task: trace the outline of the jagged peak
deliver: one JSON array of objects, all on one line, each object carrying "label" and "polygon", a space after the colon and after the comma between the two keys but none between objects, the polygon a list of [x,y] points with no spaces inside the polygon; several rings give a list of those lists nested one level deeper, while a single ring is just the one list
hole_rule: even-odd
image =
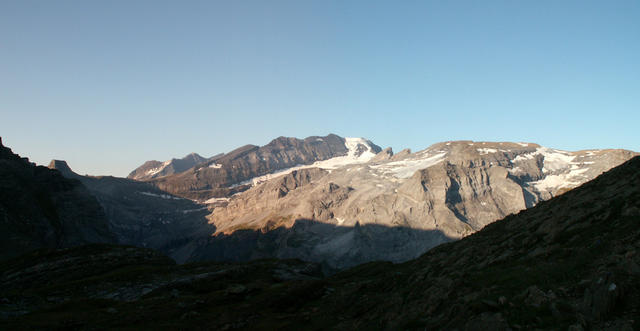
[{"label": "jagged peak", "polygon": [[68,164],[65,160],[56,160],[54,159],[49,163],[48,168],[51,169],[58,170],[63,176],[68,177],[75,177],[80,176],[71,169]]},{"label": "jagged peak", "polygon": [[203,157],[197,153],[196,152],[192,152],[183,157],[183,159],[191,157],[200,158],[204,159],[204,157]]}]

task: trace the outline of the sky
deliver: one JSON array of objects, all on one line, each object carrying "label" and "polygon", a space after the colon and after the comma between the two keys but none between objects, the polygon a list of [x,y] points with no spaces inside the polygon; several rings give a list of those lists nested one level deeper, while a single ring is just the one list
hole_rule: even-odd
[{"label": "sky", "polygon": [[365,137],[384,148],[421,150],[439,141],[457,140],[533,142],[557,149],[625,148],[640,152],[640,1],[324,1],[137,1],[61,1],[1,0],[0,5],[0,135],[5,146],[37,163],[46,165],[52,159],[64,159],[79,174],[124,176],[148,159],[165,160],[195,152],[207,157],[248,144],[262,145],[279,136],[302,137],[332,133],[348,137]]}]

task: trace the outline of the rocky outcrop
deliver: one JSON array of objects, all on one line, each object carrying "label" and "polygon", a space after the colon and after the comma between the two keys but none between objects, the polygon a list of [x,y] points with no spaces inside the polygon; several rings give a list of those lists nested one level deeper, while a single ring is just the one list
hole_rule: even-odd
[{"label": "rocky outcrop", "polygon": [[[132,171],[127,177],[128,178],[138,180],[150,180],[150,179],[162,177],[174,174],[178,174],[188,170],[196,165],[207,161],[208,159],[201,156],[196,153],[191,153],[180,159],[173,159],[163,162],[154,160],[146,162],[141,166]],[[214,156],[213,159],[219,156]]]},{"label": "rocky outcrop", "polygon": [[373,153],[378,153],[382,149],[372,143],[363,139],[353,141],[353,146],[349,145],[351,141],[333,134],[323,137],[314,136],[303,139],[280,137],[261,147],[250,145],[245,146],[196,166],[189,170],[179,174],[155,179],[150,182],[158,188],[180,196],[203,201],[213,198],[224,198],[247,188],[246,184],[250,184],[252,179],[292,167],[311,164],[315,162],[348,155],[352,150],[355,158],[369,150]]},{"label": "rocky outcrop", "polygon": [[0,143],[0,260],[12,257],[34,249],[69,247],[89,243],[104,243],[115,242],[115,236],[111,233],[104,213],[98,202],[79,181],[65,178],[58,172],[45,167],[37,166],[18,156]]},{"label": "rocky outcrop", "polygon": [[387,147],[377,154],[371,160],[372,163],[381,162],[388,160],[394,155],[393,151],[391,147]]}]

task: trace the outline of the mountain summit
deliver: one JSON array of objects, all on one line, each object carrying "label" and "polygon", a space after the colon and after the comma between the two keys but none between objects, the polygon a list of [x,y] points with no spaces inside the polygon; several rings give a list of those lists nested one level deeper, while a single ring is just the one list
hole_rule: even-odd
[{"label": "mountain summit", "polygon": [[245,190],[253,180],[261,176],[272,174],[281,170],[304,165],[310,165],[315,162],[332,160],[338,165],[368,160],[381,151],[380,147],[365,139],[359,138],[343,138],[333,134],[322,137],[313,136],[302,139],[287,137],[279,137],[264,146],[247,145],[225,154],[214,157],[184,172],[150,180],[152,184],[165,191],[188,198],[203,201],[213,198],[225,198],[235,193]]},{"label": "mountain summit", "polygon": [[145,163],[131,172],[127,177],[128,178],[138,180],[148,180],[165,176],[181,173],[191,168],[200,163],[207,161],[207,159],[196,153],[191,153],[180,159],[173,159],[163,162],[154,160],[145,162]]}]

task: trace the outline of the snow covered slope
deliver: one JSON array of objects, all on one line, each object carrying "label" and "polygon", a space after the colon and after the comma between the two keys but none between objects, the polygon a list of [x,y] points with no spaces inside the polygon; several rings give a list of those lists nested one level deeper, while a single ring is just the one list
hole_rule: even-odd
[{"label": "snow covered slope", "polygon": [[335,169],[349,165],[365,163],[372,159],[376,154],[374,146],[370,141],[363,138],[357,138],[345,137],[345,146],[347,149],[347,154],[343,156],[337,156],[326,160],[318,161],[308,165],[299,165],[249,179],[233,185],[234,187],[246,185],[250,185],[254,186],[263,182],[289,174],[294,171],[309,168],[317,168],[329,170]]}]

